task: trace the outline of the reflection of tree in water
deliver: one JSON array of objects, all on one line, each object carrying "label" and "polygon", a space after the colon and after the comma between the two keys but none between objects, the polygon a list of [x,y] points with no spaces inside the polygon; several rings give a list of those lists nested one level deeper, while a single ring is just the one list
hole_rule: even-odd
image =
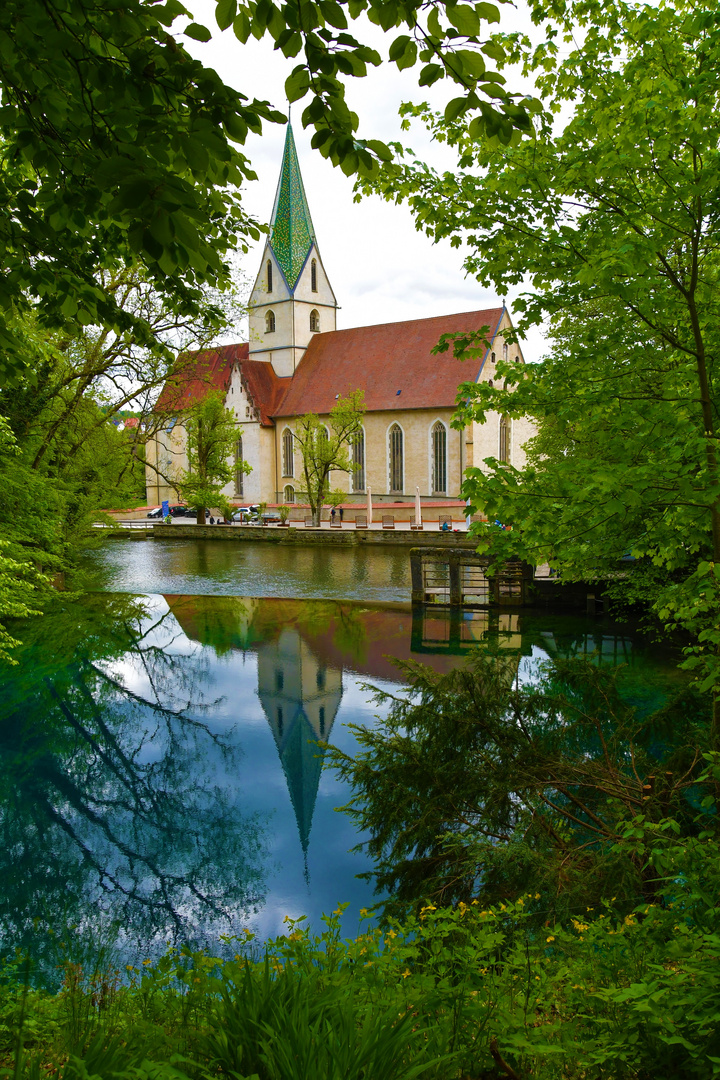
[{"label": "reflection of tree in water", "polygon": [[201,943],[231,929],[234,918],[260,902],[263,883],[264,839],[258,818],[241,815],[236,787],[223,779],[235,767],[239,751],[197,717],[213,703],[202,700],[204,676],[200,654],[179,656],[170,651],[175,623],[167,613],[149,622],[131,601],[114,598],[106,619],[85,621],[84,610],[70,604],[63,616],[45,618],[37,641],[24,647],[20,667],[9,674],[0,711],[0,757],[3,762],[0,869],[0,924],[4,949],[42,939],[33,924],[64,926],[106,920],[122,925],[140,945],[183,939]]}]

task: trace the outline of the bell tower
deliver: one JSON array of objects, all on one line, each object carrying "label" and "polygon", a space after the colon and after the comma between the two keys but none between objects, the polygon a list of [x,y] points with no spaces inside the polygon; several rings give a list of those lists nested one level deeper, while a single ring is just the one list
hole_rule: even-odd
[{"label": "bell tower", "polygon": [[291,125],[288,123],[279,181],[270,222],[270,230],[249,304],[249,358],[254,360],[271,362],[278,377],[292,376],[313,334],[336,329],[337,303],[321,260],[303,184]]}]

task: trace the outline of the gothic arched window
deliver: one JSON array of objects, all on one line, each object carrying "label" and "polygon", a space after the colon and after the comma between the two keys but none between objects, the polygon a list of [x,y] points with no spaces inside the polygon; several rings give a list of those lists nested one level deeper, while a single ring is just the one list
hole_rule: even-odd
[{"label": "gothic arched window", "polygon": [[508,345],[507,343],[503,343],[503,361],[507,362],[508,358]]},{"label": "gothic arched window", "polygon": [[273,289],[273,271],[272,264],[271,260],[268,260],[266,266],[266,288],[268,293],[271,293]]},{"label": "gothic arched window", "polygon": [[404,470],[403,451],[403,431],[396,422],[389,430],[389,491],[394,492],[403,492],[403,474]]},{"label": "gothic arched window", "polygon": [[433,494],[447,494],[447,431],[445,426],[440,420],[433,425],[431,432],[432,442],[432,488]]},{"label": "gothic arched window", "polygon": [[499,424],[499,460],[503,462],[509,462],[511,451],[511,422],[509,416],[501,416]]},{"label": "gothic arched window", "polygon": [[295,490],[291,485],[287,485],[284,489],[283,498],[285,503],[295,503]]},{"label": "gothic arched window", "polygon": [[275,314],[271,309],[266,314],[266,333],[271,333],[275,332],[276,326]]},{"label": "gothic arched window", "polygon": [[365,435],[362,429],[353,437],[352,448],[352,471],[351,475],[353,492],[361,492],[365,490]]},{"label": "gothic arched window", "polygon": [[315,258],[311,262],[311,291],[317,292],[317,264]]},{"label": "gothic arched window", "polygon": [[242,437],[239,437],[236,444],[235,453],[235,494],[241,497],[244,495],[244,475],[242,467],[243,461],[243,442]]},{"label": "gothic arched window", "polygon": [[320,325],[319,314],[317,310],[313,309],[310,314],[310,332],[320,332]]},{"label": "gothic arched window", "polygon": [[283,476],[294,477],[294,443],[292,430],[286,428],[282,437],[282,466]]},{"label": "gothic arched window", "polygon": [[493,364],[495,364],[496,360],[496,356],[494,352],[491,353],[490,362]]}]

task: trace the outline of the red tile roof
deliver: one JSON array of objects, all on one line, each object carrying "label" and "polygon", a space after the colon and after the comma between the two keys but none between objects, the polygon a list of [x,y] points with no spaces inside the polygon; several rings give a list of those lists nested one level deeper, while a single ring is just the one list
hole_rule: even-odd
[{"label": "red tile roof", "polygon": [[490,340],[497,331],[504,309],[498,306],[492,309],[315,334],[288,387],[287,393],[273,416],[297,416],[307,413],[328,414],[335,403],[337,394],[345,396],[357,388],[364,391],[368,411],[454,407],[459,383],[477,380],[483,360],[461,361],[454,358],[451,347],[447,352],[435,356],[432,351],[442,334],[468,332],[488,326]]},{"label": "red tile roof", "polygon": [[270,418],[279,406],[291,381],[290,377],[282,378],[277,376],[271,362],[244,360],[240,365],[241,377],[248,396],[259,412],[261,423],[265,426],[273,426],[273,422]]},{"label": "red tile roof", "polygon": [[271,415],[284,396],[289,379],[280,379],[269,362],[248,360],[248,343],[238,343],[201,351],[183,354],[178,359],[176,370],[163,389],[155,407],[155,411],[174,413],[183,411],[203,398],[211,390],[228,391],[233,365],[239,364],[242,382],[253,406],[258,410],[263,426],[272,426]]},{"label": "red tile roof", "polygon": [[184,353],[179,356],[174,373],[167,381],[155,406],[156,412],[180,412],[203,399],[210,390],[222,390],[226,392],[229,386],[233,363],[247,359],[249,348],[247,343],[220,346],[213,349]]}]

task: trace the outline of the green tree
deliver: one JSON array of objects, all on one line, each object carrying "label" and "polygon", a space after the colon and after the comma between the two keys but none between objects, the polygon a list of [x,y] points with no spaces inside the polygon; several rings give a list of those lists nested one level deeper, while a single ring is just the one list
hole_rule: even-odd
[{"label": "green tree", "polygon": [[205,524],[205,509],[219,507],[225,516],[230,516],[231,510],[227,499],[221,490],[231,481],[235,468],[241,468],[244,473],[252,472],[252,468],[247,462],[235,463],[232,457],[237,441],[242,432],[237,426],[233,412],[225,408],[223,394],[211,391],[191,411],[184,422],[187,435],[188,470],[176,485],[182,499],[197,512],[196,524]]},{"label": "green tree", "polygon": [[[201,303],[201,285],[228,281],[226,254],[259,237],[259,226],[242,207],[240,190],[254,175],[247,157],[233,145],[262,130],[262,122],[284,122],[284,114],[223,84],[217,74],[192,58],[170,31],[205,42],[211,35],[178,0],[109,4],[92,0],[7,0],[0,12],[0,175],[0,264],[2,268],[0,307],[5,313],[37,304],[43,319],[60,326],[71,320],[149,333],[142,320],[122,311],[96,274],[108,256],[141,260],[160,291],[189,310]],[[290,102],[311,95],[302,123],[316,127],[313,144],[348,172],[374,173],[392,156],[383,142],[357,139],[358,118],[345,104],[343,79],[364,76],[368,66],[381,63],[378,52],[347,34],[348,22],[366,14],[386,31],[403,25],[411,32],[395,38],[389,59],[403,69],[421,61],[420,85],[448,77],[463,93],[450,104],[453,115],[470,110],[479,125],[506,141],[529,126],[528,110],[505,90],[503,77],[487,68],[498,47],[482,34],[482,24],[499,20],[498,8],[489,3],[386,4],[378,0],[324,1],[299,9],[291,3],[265,5],[218,0],[217,21],[222,30],[231,26],[241,43],[269,34],[286,57],[304,56],[285,84]],[[13,379],[26,363],[11,324],[0,326],[3,377]],[[179,32],[175,21],[188,18]]]},{"label": "green tree", "polygon": [[362,420],[365,410],[363,391],[357,390],[343,398],[339,398],[329,414],[327,425],[314,414],[308,414],[298,419],[294,426],[294,439],[300,449],[305,487],[301,494],[308,499],[314,524],[319,526],[322,508],[330,493],[330,475],[332,471],[351,472],[350,448],[355,437],[362,429]]},{"label": "green tree", "polygon": [[641,814],[649,824],[675,814],[687,836],[696,833],[695,812],[687,796],[702,768],[701,752],[708,744],[708,698],[692,690],[682,691],[651,714],[625,700],[614,674],[582,660],[553,661],[535,686],[516,685],[517,659],[481,652],[469,666],[442,674],[412,662],[399,665],[411,691],[398,695],[376,690],[374,699],[386,707],[386,715],[374,727],[353,727],[362,749],[351,756],[330,746],[329,760],[354,789],[347,810],[368,839],[362,845],[374,859],[375,869],[364,876],[375,880],[385,915],[412,912],[422,901],[447,906],[476,898],[482,906],[520,898],[529,889],[542,894],[543,920],[549,910],[558,918],[611,897],[629,908],[654,894],[657,883],[642,854],[635,858],[622,843],[628,820]]},{"label": "green tree", "polygon": [[[720,558],[720,486],[717,384],[720,220],[717,181],[720,159],[715,123],[720,82],[720,42],[712,3],[665,2],[655,5],[576,3],[555,6],[541,44],[519,41],[506,56],[523,64],[546,100],[536,139],[503,149],[475,139],[466,125],[424,114],[438,138],[447,140],[460,152],[459,170],[440,176],[409,160],[398,178],[380,186],[388,197],[409,198],[420,224],[435,237],[470,243],[466,266],[485,285],[493,284],[501,294],[529,279],[530,287],[513,306],[520,313],[519,332],[549,319],[552,337],[551,354],[538,367],[500,363],[494,386],[464,384],[457,424],[486,420],[491,413],[533,416],[543,428],[528,469],[521,473],[496,460],[470,473],[463,492],[475,505],[522,526],[496,541],[537,561],[550,558],[570,578],[598,574],[628,549],[672,576],[656,599],[655,610],[668,624],[684,624],[707,651],[706,686],[718,681],[717,659]],[[546,21],[547,7],[538,3],[531,8],[538,27]]]},{"label": "green tree", "polygon": [[[240,205],[239,187],[254,175],[245,156],[231,144],[244,141],[249,130],[260,132],[263,120],[280,122],[285,118],[265,103],[248,100],[191,57],[167,30],[188,11],[176,0],[163,4],[131,0],[118,6],[86,0],[9,0],[0,11],[0,172],[0,250],[2,270],[0,305],[6,316],[16,309],[37,306],[42,318],[55,325],[103,325],[150,340],[152,335],[140,312],[124,311],[98,271],[109,259],[144,263],[158,291],[189,313],[203,303],[202,284],[224,284],[229,277],[224,255],[259,236],[258,227]],[[17,374],[26,361],[12,322],[0,326],[3,374]]]}]

